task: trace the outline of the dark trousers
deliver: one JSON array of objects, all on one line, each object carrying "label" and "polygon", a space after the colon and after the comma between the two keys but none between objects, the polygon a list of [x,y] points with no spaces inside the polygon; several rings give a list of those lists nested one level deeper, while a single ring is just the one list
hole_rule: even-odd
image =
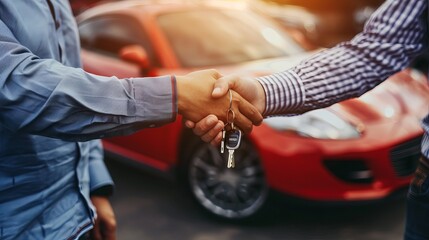
[{"label": "dark trousers", "polygon": [[410,185],[410,186],[407,198],[407,202],[406,223],[404,239],[407,240],[429,240],[429,172],[429,162],[426,158],[422,157],[415,173],[415,175]]}]

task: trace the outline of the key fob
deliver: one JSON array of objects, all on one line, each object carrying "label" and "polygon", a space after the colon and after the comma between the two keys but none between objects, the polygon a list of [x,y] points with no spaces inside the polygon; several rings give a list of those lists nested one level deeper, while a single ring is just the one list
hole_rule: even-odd
[{"label": "key fob", "polygon": [[226,132],[225,141],[225,147],[229,150],[234,150],[238,149],[241,143],[242,133],[240,129],[235,128]]}]

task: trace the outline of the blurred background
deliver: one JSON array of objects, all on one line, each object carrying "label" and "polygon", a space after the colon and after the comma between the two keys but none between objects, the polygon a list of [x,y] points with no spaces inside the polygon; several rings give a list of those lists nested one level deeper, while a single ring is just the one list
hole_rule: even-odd
[{"label": "blurred background", "polygon": [[[337,43],[351,39],[354,35],[362,30],[365,22],[369,17],[385,0],[373,0],[351,1],[329,0],[324,1],[318,0],[229,0],[230,4],[246,4],[254,11],[270,16],[283,25],[300,30],[303,34],[317,46],[332,47]],[[97,4],[115,1],[116,0],[70,0],[73,10],[76,15],[89,8]],[[220,0],[185,0],[185,2],[211,2],[216,3]]]},{"label": "blurred background", "polygon": [[[249,135],[243,137],[241,147],[235,152],[236,168],[226,169],[226,155],[200,140],[184,127],[180,117],[173,123],[158,128],[146,129],[129,136],[104,139],[106,161],[116,184],[116,191],[112,199],[118,222],[118,239],[190,239],[195,240],[228,239],[360,239],[402,239],[404,220],[406,191],[419,157],[421,136],[420,119],[425,115],[429,101],[426,57],[422,56],[406,69],[393,76],[375,89],[357,99],[351,99],[327,108],[292,117],[277,116],[267,119]],[[172,0],[125,0],[121,1],[69,0],[79,26],[84,67],[86,71],[102,75],[123,77],[151,77],[169,74],[182,74],[201,69],[214,68],[225,74],[238,73],[252,78],[285,70],[317,52],[348,40],[361,31],[369,17],[385,1],[381,0]]]}]

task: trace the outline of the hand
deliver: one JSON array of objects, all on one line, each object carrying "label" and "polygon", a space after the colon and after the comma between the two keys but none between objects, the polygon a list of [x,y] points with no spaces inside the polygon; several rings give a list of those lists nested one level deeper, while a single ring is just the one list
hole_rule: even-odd
[{"label": "hand", "polygon": [[[212,92],[217,79],[222,76],[215,70],[203,70],[201,71],[193,72],[184,76],[177,76],[178,102],[178,106],[179,114],[183,115],[184,118],[194,122],[200,121],[203,118],[211,114],[215,116],[220,120],[226,122],[227,118],[227,111],[230,105],[230,99],[229,95],[225,94],[223,96],[213,97]],[[235,113],[235,117],[234,124],[240,128],[245,133],[249,133],[252,129],[253,125],[259,125],[263,119],[257,108],[256,108],[237,93],[233,91],[232,98],[232,107]]]},{"label": "hand", "polygon": [[97,196],[91,196],[91,200],[96,209],[97,213],[97,218],[95,221],[94,229],[91,230],[91,240],[116,240],[116,221],[114,213],[110,203],[107,197]]},{"label": "hand", "polygon": [[265,109],[265,92],[262,86],[258,81],[253,78],[245,77],[241,77],[237,75],[232,75],[220,78],[216,81],[212,95],[213,97],[217,98],[221,97],[226,94],[229,89],[232,89],[253,105],[255,106],[259,113],[263,113]]},{"label": "hand", "polygon": [[213,146],[217,146],[220,142],[222,139],[222,132],[221,132],[224,127],[224,123],[218,119],[215,115],[209,115],[195,124],[194,122],[187,120],[186,119],[185,124],[188,128],[192,128],[195,135],[200,136],[203,141],[206,142],[210,142]]},{"label": "hand", "polygon": [[[264,90],[259,82],[253,79],[236,76],[230,75],[232,76],[223,77],[219,79],[215,82],[214,89],[212,93],[212,97],[218,98],[224,96],[227,92],[229,88],[237,92],[244,98],[254,105],[261,114],[265,108],[265,94]],[[190,128],[193,128],[193,132],[197,135],[200,136],[203,141],[209,142],[213,145],[218,145],[222,139],[221,132],[222,128],[218,127],[223,122],[217,122],[215,116],[208,116],[196,123],[189,120],[185,121],[185,125]]]}]

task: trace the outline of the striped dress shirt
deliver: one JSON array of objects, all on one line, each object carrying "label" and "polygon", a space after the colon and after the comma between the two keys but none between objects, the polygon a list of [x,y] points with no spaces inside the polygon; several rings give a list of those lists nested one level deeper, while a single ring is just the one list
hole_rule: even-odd
[{"label": "striped dress shirt", "polygon": [[[350,41],[341,43],[334,47],[320,52],[302,62],[298,65],[286,71],[258,78],[266,93],[266,108],[264,112],[264,116],[283,114],[298,114],[314,109],[326,107],[338,102],[349,98],[358,97],[370,90],[392,75],[408,66],[413,59],[425,49],[428,43],[427,34],[428,19],[427,14],[427,0],[387,0],[371,17],[366,24],[363,31]],[[422,151],[425,156],[429,157],[429,115],[423,121],[423,127],[426,133],[423,139]]]}]

